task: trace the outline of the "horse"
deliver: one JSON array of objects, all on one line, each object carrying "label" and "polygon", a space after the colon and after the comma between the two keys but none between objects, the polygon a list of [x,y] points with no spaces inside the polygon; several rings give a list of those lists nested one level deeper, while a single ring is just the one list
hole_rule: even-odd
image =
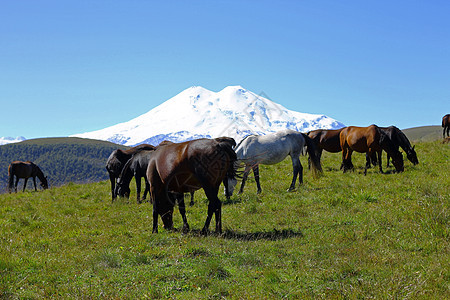
[{"label": "horse", "polygon": [[108,172],[111,184],[111,188],[112,202],[116,199],[115,188],[116,179],[119,177],[123,167],[133,154],[141,150],[154,150],[155,148],[154,146],[147,144],[142,144],[137,146],[136,146],[126,150],[117,149],[112,152],[107,160],[106,164],[106,168]]},{"label": "horse", "polygon": [[[379,127],[381,131],[383,131],[392,142],[394,143],[394,147],[398,150],[400,146],[405,152],[408,160],[415,165],[419,163],[415,150],[415,146],[411,146],[410,142],[404,133],[400,129],[395,126],[391,126],[387,127]],[[389,165],[390,155],[387,153],[387,168]]]},{"label": "horse", "polygon": [[[23,192],[25,189],[27,184],[28,178],[32,177],[34,185],[35,191],[37,191],[36,182],[36,177],[38,177],[41,183],[40,184],[43,189],[48,189],[48,182],[46,178],[41,170],[37,165],[30,161],[22,162],[24,161],[12,161],[8,168],[9,182],[8,189],[11,194],[13,187],[17,194],[17,189],[18,183],[20,178],[24,178]],[[14,184],[14,175],[16,179]]]},{"label": "horse", "polygon": [[[125,197],[129,198],[130,192],[129,184],[134,176],[136,183],[136,191],[137,203],[140,204],[146,199],[146,196],[149,192],[149,185],[148,181],[146,177],[146,172],[150,158],[154,150],[139,150],[129,159],[123,168],[117,180],[117,184],[115,188],[115,196]],[[141,184],[141,180],[142,176],[144,178],[145,186],[143,197],[142,199],[140,198]],[[194,204],[194,192],[191,192],[191,200],[190,205],[193,206]],[[160,144],[163,145],[170,142],[166,141]],[[180,202],[179,197],[177,197],[177,201]]]},{"label": "horse", "polygon": [[449,137],[450,127],[450,114],[446,114],[442,119],[443,135],[444,140],[445,138],[446,133],[448,138]]},{"label": "horse", "polygon": [[[149,191],[149,185],[146,176],[146,172],[150,158],[154,150],[140,150],[134,154],[126,163],[117,179],[117,184],[115,188],[114,194],[119,196],[128,198],[130,194],[130,190],[129,185],[133,177],[135,177],[136,185],[136,191],[137,203],[140,205],[141,201],[146,199],[146,196]],[[144,177],[145,184],[145,188],[144,193],[142,199],[140,197],[141,185],[141,178]]]},{"label": "horse", "polygon": [[[343,128],[333,130],[325,129],[320,129],[311,131],[306,134],[311,138],[314,143],[316,147],[316,155],[320,161],[323,150],[333,153],[341,152],[342,150],[340,143],[340,133]],[[308,158],[308,163],[310,167],[310,158]]]},{"label": "horse", "polygon": [[[173,221],[172,217],[174,204],[170,197],[169,191],[177,193],[194,192],[202,187],[209,201],[207,217],[201,233],[207,234],[213,213],[215,214],[216,228],[216,233],[222,233],[221,202],[218,197],[218,190],[222,181],[227,189],[229,177],[234,178],[236,172],[235,168],[236,154],[232,147],[237,144],[230,138],[220,140],[210,139],[198,139],[180,143],[175,143],[158,146],[151,156],[147,170],[147,178],[150,185],[150,195],[153,205],[153,233],[158,233],[158,215],[162,220],[165,229],[173,229]],[[183,230],[190,228],[184,215],[183,220]],[[180,210],[181,216],[185,213]]]},{"label": "horse", "polygon": [[[265,135],[250,135],[246,137],[236,146],[235,150],[237,157],[238,164],[244,163],[245,167],[239,194],[243,193],[246,180],[251,170],[253,170],[257,187],[258,195],[262,191],[259,178],[259,164],[269,165],[276,164],[284,160],[288,155],[291,157],[293,168],[293,176],[291,184],[288,190],[293,192],[298,174],[300,184],[303,183],[303,169],[299,157],[305,145],[308,153],[312,161],[312,167],[313,174],[322,171],[320,161],[316,154],[316,148],[312,140],[305,134],[292,130],[287,129]],[[237,183],[236,180],[231,180],[228,185],[230,190],[228,192],[231,196]]]},{"label": "horse", "polygon": [[[371,125],[367,127],[350,126],[343,129],[340,134],[340,142],[342,150],[342,154],[343,160],[342,165],[344,173],[348,170],[353,169],[353,165],[351,161],[351,156],[353,151],[362,153],[366,153],[366,157],[372,157],[375,152],[378,158],[378,163],[380,172],[383,173],[381,162],[381,154],[382,150],[386,151],[392,158],[397,172],[401,172],[404,170],[403,163],[403,157],[389,137],[376,125]],[[364,172],[364,176],[367,174],[367,170],[370,166],[370,161],[366,159],[366,164]]]}]

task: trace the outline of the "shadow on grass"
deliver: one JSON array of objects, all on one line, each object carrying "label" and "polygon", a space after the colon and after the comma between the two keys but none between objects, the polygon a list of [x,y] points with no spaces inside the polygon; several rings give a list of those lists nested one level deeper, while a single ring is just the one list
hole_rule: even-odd
[{"label": "shadow on grass", "polygon": [[[304,237],[303,233],[299,230],[285,229],[280,231],[275,229],[273,231],[263,232],[253,232],[249,233],[243,232],[238,232],[231,230],[225,230],[221,235],[211,231],[206,235],[213,236],[226,239],[235,240],[248,241],[265,240],[269,240],[273,241],[286,239],[293,238]],[[191,229],[186,234],[193,236],[205,236],[201,230]],[[178,232],[182,232],[181,228],[179,229],[175,229],[172,231]]]}]

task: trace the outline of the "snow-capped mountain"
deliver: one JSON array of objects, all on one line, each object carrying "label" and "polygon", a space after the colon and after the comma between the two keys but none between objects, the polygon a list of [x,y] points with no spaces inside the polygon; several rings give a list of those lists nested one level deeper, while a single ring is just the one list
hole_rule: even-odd
[{"label": "snow-capped mountain", "polygon": [[238,141],[250,134],[265,134],[287,128],[303,132],[318,129],[331,129],[342,128],[344,124],[324,115],[302,113],[289,110],[263,96],[247,90],[240,86],[229,86],[218,92],[214,92],[199,86],[194,86],[183,91],[177,95],[144,114],[127,122],[122,123],[96,131],[73,135],[77,137],[104,140],[123,145],[132,146],[143,143],[157,145],[164,140],[179,142],[203,137],[212,138],[223,136],[233,137]]},{"label": "snow-capped mountain", "polygon": [[0,137],[0,145],[4,145],[7,144],[20,142],[26,140],[26,138],[22,136],[20,136],[15,138],[9,137]]}]

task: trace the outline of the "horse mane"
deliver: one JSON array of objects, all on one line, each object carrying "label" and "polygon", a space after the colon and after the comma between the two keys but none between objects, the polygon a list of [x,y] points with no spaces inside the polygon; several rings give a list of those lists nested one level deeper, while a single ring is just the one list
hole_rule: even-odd
[{"label": "horse mane", "polygon": [[247,138],[257,136],[259,136],[255,134],[251,134],[246,136],[233,148],[235,149],[239,148],[239,147]]},{"label": "horse mane", "polygon": [[125,164],[122,169],[118,178],[117,179],[117,183],[123,185],[124,183],[124,177],[127,182],[126,184],[129,184],[133,176],[132,173],[129,177],[125,175],[129,175],[128,170],[130,169],[130,165],[133,163],[134,154]]}]

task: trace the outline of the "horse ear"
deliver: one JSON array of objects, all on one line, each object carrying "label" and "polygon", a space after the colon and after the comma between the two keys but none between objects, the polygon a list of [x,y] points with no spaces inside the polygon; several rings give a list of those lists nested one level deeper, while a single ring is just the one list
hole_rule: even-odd
[{"label": "horse ear", "polygon": [[415,145],[411,148],[414,150],[415,149]]}]

